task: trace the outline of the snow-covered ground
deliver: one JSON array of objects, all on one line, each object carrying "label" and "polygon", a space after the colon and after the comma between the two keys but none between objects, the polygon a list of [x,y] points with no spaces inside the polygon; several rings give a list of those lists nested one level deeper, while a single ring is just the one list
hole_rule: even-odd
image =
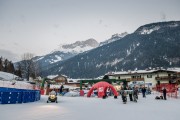
[{"label": "snow-covered ground", "polygon": [[0,105],[0,119],[3,120],[180,120],[180,98],[168,98],[168,100],[156,100],[154,99],[155,95],[148,95],[147,98],[142,98],[142,96],[139,96],[139,98],[138,103],[136,103],[128,101],[127,104],[123,104],[121,98],[115,99],[112,97],[110,97],[106,99],[95,98],[77,97],[63,97],[59,96],[58,99],[58,103],[46,103],[46,101],[48,96],[42,96],[40,101],[32,103],[16,104],[14,104]]},{"label": "snow-covered ground", "polygon": [[33,85],[29,83],[28,83],[25,81],[16,81],[19,77],[13,74],[5,72],[0,71],[0,87],[14,88],[25,89],[33,89]]}]

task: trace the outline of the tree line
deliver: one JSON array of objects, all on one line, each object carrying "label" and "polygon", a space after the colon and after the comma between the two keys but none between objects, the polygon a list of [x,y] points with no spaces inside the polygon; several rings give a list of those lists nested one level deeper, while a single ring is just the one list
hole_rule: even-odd
[{"label": "tree line", "polygon": [[31,53],[24,53],[22,56],[22,60],[14,64],[13,65],[12,61],[9,61],[9,60],[2,57],[0,57],[0,71],[11,73],[16,75],[27,80],[28,82],[29,80],[29,78],[32,77],[34,79],[39,76],[39,69],[38,65],[39,66],[35,60],[33,60],[34,55]]},{"label": "tree line", "polygon": [[11,73],[16,75],[20,77],[22,77],[22,71],[20,66],[16,67],[18,68],[16,70],[13,63],[11,62],[13,61],[7,60],[9,59],[3,58],[1,55],[0,60],[0,71]]}]

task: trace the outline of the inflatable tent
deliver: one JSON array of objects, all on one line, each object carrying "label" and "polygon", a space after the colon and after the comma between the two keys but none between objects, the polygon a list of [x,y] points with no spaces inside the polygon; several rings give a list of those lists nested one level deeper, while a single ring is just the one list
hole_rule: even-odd
[{"label": "inflatable tent", "polygon": [[118,94],[114,87],[110,84],[107,82],[99,82],[95,84],[94,84],[87,94],[87,97],[90,97],[93,91],[93,90],[97,90],[98,92],[98,97],[102,98],[102,97],[106,96],[106,92],[109,87],[112,91],[114,95],[114,98],[117,98]]}]

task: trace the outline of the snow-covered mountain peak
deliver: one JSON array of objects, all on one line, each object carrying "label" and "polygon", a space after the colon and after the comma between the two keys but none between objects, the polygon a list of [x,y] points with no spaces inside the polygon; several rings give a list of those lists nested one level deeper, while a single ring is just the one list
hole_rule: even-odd
[{"label": "snow-covered mountain peak", "polygon": [[161,29],[162,30],[165,28],[171,28],[169,29],[176,27],[178,27],[180,24],[180,22],[178,21],[171,21],[169,22],[163,22],[148,24],[140,27],[134,32],[136,33],[144,35],[145,34],[150,34],[155,31],[157,31]]},{"label": "snow-covered mountain peak", "polygon": [[129,33],[125,32],[120,34],[117,33],[113,35],[112,36],[110,39],[119,38],[123,38],[124,37]]},{"label": "snow-covered mountain peak", "polygon": [[113,35],[112,35],[110,39],[106,40],[103,42],[101,42],[99,46],[103,46],[104,45],[115,41],[120,39],[124,37],[129,33],[125,32],[120,34],[117,33]]},{"label": "snow-covered mountain peak", "polygon": [[97,47],[99,44],[96,40],[91,38],[92,39],[90,39],[83,41],[76,41],[75,43],[69,44],[63,44],[65,45],[61,44],[60,44],[58,49],[54,50],[54,53],[56,51],[60,51],[64,53],[69,53],[67,52],[74,53],[81,53]]},{"label": "snow-covered mountain peak", "polygon": [[150,34],[154,31],[159,30],[161,28],[158,26],[156,26],[152,28],[147,28],[145,27],[138,33],[143,34]]}]

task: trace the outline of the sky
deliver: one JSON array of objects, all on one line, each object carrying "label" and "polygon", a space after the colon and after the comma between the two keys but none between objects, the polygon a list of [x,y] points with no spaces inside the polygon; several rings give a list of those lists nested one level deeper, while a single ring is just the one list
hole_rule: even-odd
[{"label": "sky", "polygon": [[145,24],[157,22],[168,21],[173,21],[171,20],[180,21],[180,0],[0,0],[0,56],[12,56],[13,61],[19,59],[22,54],[27,53],[32,53],[37,56],[44,55],[58,48],[58,45],[63,44],[68,44],[72,43],[76,41],[81,41],[93,38],[100,42],[104,41],[110,38],[113,34],[125,32],[132,33],[139,27]]}]

